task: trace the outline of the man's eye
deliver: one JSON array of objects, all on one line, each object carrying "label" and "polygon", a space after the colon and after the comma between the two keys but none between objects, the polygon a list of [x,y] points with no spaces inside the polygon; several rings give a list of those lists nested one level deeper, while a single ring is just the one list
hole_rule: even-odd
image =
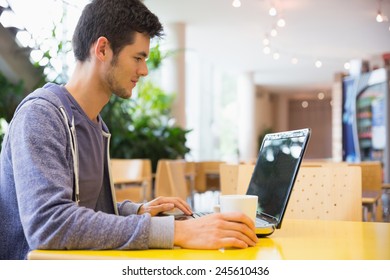
[{"label": "man's eye", "polygon": [[143,59],[139,57],[135,57],[135,59],[137,62],[141,62],[142,60]]}]

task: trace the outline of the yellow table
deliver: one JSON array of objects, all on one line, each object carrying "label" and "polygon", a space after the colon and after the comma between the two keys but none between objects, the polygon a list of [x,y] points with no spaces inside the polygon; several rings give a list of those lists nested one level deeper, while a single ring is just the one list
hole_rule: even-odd
[{"label": "yellow table", "polygon": [[329,259],[334,260],[350,259],[355,260],[375,259],[390,260],[390,223],[332,221],[286,220],[282,223],[282,228],[267,238],[261,238],[256,246],[248,249],[202,250],[193,250],[176,248],[171,250],[146,250],[130,251],[108,250],[103,251],[81,250],[36,250],[29,253],[28,259],[144,259],[175,260],[239,260],[272,259],[304,260],[308,259],[319,260]]}]

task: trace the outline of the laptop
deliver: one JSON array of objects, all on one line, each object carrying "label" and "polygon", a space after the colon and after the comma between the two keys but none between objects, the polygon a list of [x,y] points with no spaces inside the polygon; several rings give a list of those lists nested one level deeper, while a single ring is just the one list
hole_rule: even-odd
[{"label": "laptop", "polygon": [[[303,157],[307,147],[311,132],[309,128],[266,134],[263,140],[254,169],[251,179],[246,192],[247,195],[254,195],[258,196],[258,204],[256,220],[256,234],[260,237],[267,236],[273,233],[275,229],[280,229],[287,206]],[[175,215],[177,219],[196,218],[208,213],[194,213],[193,217],[189,216]]]},{"label": "laptop", "polygon": [[281,228],[282,222],[295,181],[305,152],[307,147],[311,132],[309,128],[268,134],[264,137],[254,169],[246,194],[258,196],[258,206],[256,220],[256,234],[259,236],[266,236],[272,234],[274,230]]}]

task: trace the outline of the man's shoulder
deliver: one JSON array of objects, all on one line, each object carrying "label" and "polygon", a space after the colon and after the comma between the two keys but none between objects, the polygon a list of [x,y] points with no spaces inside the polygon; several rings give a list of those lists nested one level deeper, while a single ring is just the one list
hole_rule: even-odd
[{"label": "man's shoulder", "polygon": [[51,87],[50,89],[46,86],[50,84],[47,84],[43,87],[38,88],[31,93],[26,96],[18,106],[16,110],[16,112],[17,112],[23,108],[25,108],[29,107],[28,104],[33,104],[42,106],[48,109],[53,108],[51,109],[58,108],[63,105],[63,101],[53,92],[53,88],[56,87],[58,91],[62,90],[61,86],[50,83]]},{"label": "man's shoulder", "polygon": [[64,93],[63,87],[59,85],[51,83],[47,83],[42,87],[37,89],[26,97],[26,100],[38,99],[42,99],[49,102],[58,107],[62,105],[62,102],[56,93],[57,91],[57,93],[61,92]]}]

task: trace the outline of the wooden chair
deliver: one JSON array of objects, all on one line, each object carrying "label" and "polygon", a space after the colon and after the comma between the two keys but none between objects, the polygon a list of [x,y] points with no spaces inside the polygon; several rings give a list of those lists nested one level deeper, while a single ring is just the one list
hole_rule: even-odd
[{"label": "wooden chair", "polygon": [[128,199],[136,202],[140,202],[148,200],[151,198],[152,188],[152,175],[151,160],[147,159],[111,159],[111,163],[112,179],[115,186],[116,198],[118,202]]},{"label": "wooden chair", "polygon": [[[362,221],[361,202],[361,168],[345,165],[333,166],[301,166],[286,210],[285,219],[311,219],[334,220],[343,220]],[[229,164],[222,164],[220,168],[221,178],[221,194],[245,194],[248,185],[254,169],[254,165],[248,164],[241,165]]]},{"label": "wooden chair", "polygon": [[322,166],[301,166],[286,210],[285,219],[310,219],[333,220],[362,221],[362,216],[361,206],[362,204],[361,195],[362,191],[361,176],[361,169],[357,167],[345,165],[326,165]]},{"label": "wooden chair", "polygon": [[196,162],[196,166],[195,187],[195,191],[199,193],[203,193],[209,190],[213,191],[220,190],[220,177],[219,173],[221,164],[226,163],[222,161],[202,161]]},{"label": "wooden chair", "polygon": [[380,213],[382,212],[381,195],[382,197],[382,171],[383,173],[381,162],[377,161],[367,162],[351,163],[350,166],[357,166],[361,167],[362,173],[362,194],[363,216],[363,220],[368,222],[370,213],[370,221],[377,221],[379,217],[381,217]]},{"label": "wooden chair", "polygon": [[221,164],[220,167],[221,192],[221,195],[232,194],[245,194],[247,190],[254,168],[255,164]]},{"label": "wooden chair", "polygon": [[301,166],[326,166],[336,168],[347,165],[352,166],[357,166],[361,168],[362,183],[362,203],[363,221],[377,221],[379,216],[380,218],[383,214],[382,212],[382,208],[381,197],[383,192],[382,179],[382,168],[381,163],[377,161],[353,163],[343,162],[317,161],[304,161]]},{"label": "wooden chair", "polygon": [[191,200],[190,203],[192,208],[194,208],[195,204],[194,198],[195,192],[195,187],[196,167],[196,162],[192,161],[185,161],[185,175],[187,186],[188,191],[189,189],[189,195]]},{"label": "wooden chair", "polygon": [[247,163],[249,164],[240,164],[238,167],[238,172],[237,189],[237,193],[240,194],[246,194],[252,175],[254,170],[255,164],[251,164]]},{"label": "wooden chair", "polygon": [[189,190],[186,181],[185,171],[186,167],[186,162],[182,160],[170,160],[160,159],[158,162],[157,167],[155,185],[155,193],[156,197],[160,196],[164,196],[171,197],[171,196],[180,197],[185,200],[187,200],[189,195]]},{"label": "wooden chair", "polygon": [[234,164],[221,164],[220,167],[220,182],[221,186],[220,187],[221,195],[239,194],[238,193],[237,189],[238,183],[238,166],[240,165]]}]

